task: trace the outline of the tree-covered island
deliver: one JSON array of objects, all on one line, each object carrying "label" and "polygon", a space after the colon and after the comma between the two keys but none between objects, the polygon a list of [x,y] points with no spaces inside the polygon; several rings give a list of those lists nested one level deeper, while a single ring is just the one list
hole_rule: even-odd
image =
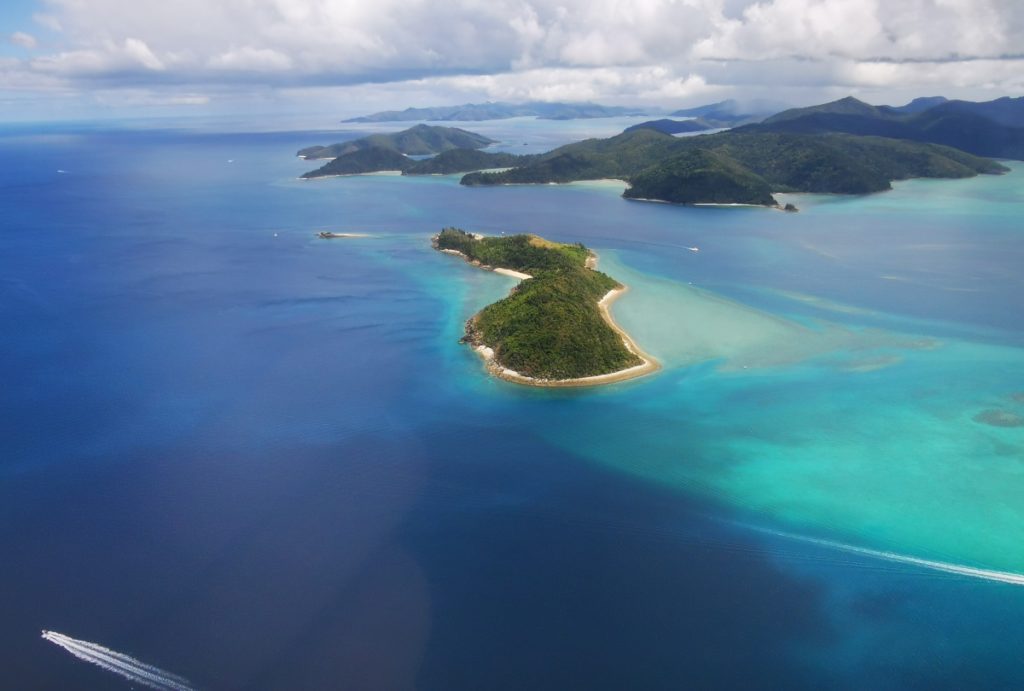
[{"label": "tree-covered island", "polygon": [[456,228],[445,228],[432,239],[435,249],[462,256],[469,263],[488,269],[505,269],[528,275],[507,297],[486,307],[468,321],[463,341],[472,345],[486,359],[489,372],[511,381],[542,386],[574,386],[606,383],[639,376],[656,370],[657,364],[642,352],[611,320],[607,310],[607,303],[625,289],[617,281],[592,267],[594,255],[581,244],[562,244],[525,234],[497,237],[481,237]]}]

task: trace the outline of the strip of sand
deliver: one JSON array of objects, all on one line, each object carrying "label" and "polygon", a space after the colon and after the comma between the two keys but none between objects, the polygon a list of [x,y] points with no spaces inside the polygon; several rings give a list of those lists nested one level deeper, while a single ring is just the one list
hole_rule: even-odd
[{"label": "strip of sand", "polygon": [[526,280],[532,278],[532,276],[528,274],[509,269],[503,268],[498,267],[493,269],[494,272],[522,280]]},{"label": "strip of sand", "polygon": [[317,237],[324,239],[347,238],[361,238],[370,237],[370,235],[365,233],[337,232],[322,231],[317,233]]}]

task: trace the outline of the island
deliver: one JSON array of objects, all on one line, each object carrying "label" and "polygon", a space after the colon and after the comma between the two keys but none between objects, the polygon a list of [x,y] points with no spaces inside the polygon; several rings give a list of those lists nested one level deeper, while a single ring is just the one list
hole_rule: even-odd
[{"label": "island", "polygon": [[[479,150],[497,142],[482,135],[457,128],[418,125],[400,132],[374,135],[332,145],[307,147],[298,152],[299,157],[305,159],[331,159],[319,168],[302,174],[301,179],[357,175],[380,172],[397,172],[410,175],[447,174],[526,165],[536,157],[497,152],[486,152]],[[429,158],[415,159],[410,156],[429,156]]]},{"label": "island", "polygon": [[522,103],[494,102],[434,107],[412,107],[399,111],[383,111],[369,115],[352,118],[344,121],[354,123],[412,121],[480,121],[504,119],[519,117],[534,117],[553,120],[586,119],[646,114],[645,109],[603,105],[590,103],[533,102]]},{"label": "island", "polygon": [[300,179],[309,179],[388,172],[400,173],[404,175],[445,175],[475,171],[503,169],[530,164],[537,156],[531,155],[521,155],[499,152],[488,152],[465,148],[450,149],[431,157],[420,160],[413,159],[390,149],[371,147],[350,152],[333,159],[317,169],[303,174]]},{"label": "island", "polygon": [[314,146],[303,148],[297,152],[298,157],[309,160],[334,158],[362,150],[371,149],[388,150],[398,154],[413,156],[437,154],[452,149],[480,149],[497,142],[483,135],[458,128],[425,125],[421,124],[401,131],[387,134],[375,134],[352,140],[326,146]]},{"label": "island", "polygon": [[699,118],[684,120],[660,119],[643,122],[626,128],[623,132],[627,132],[639,129],[652,129],[667,134],[676,134],[698,132],[715,128],[715,126],[706,122]]},{"label": "island", "polygon": [[612,319],[608,308],[627,288],[596,268],[596,256],[582,244],[560,244],[530,234],[485,237],[449,226],[431,239],[435,250],[455,255],[480,268],[506,273],[522,280],[507,297],[486,307],[468,321],[462,342],[470,344],[484,360],[489,373],[506,380],[531,386],[554,387],[595,386],[634,378],[655,372],[659,366]]}]

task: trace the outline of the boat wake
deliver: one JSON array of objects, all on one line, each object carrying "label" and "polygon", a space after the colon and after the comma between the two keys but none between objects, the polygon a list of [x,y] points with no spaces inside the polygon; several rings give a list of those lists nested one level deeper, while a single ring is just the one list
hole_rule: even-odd
[{"label": "boat wake", "polygon": [[91,642],[74,639],[59,633],[45,630],[41,632],[43,638],[61,647],[78,658],[121,676],[130,681],[161,691],[195,691],[188,680],[137,660],[129,656],[109,649]]},{"label": "boat wake", "polygon": [[979,568],[947,562],[926,559],[892,552],[860,547],[839,542],[773,530],[764,529],[764,531],[777,536],[846,552],[946,573],[1015,585],[1024,587],[1024,574]]}]

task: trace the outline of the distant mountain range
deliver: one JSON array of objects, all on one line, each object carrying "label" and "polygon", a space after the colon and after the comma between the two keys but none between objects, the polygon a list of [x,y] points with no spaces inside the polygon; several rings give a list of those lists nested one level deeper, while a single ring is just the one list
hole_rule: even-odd
[{"label": "distant mountain range", "polygon": [[1024,159],[1024,98],[1004,98],[980,103],[945,99],[941,97],[917,99],[902,107],[873,106],[851,97],[812,107],[787,110],[742,129],[752,131],[803,134],[842,133],[878,136],[947,145],[981,156]]},{"label": "distant mountain range", "polygon": [[543,119],[561,120],[598,118],[637,115],[643,115],[648,112],[643,109],[624,107],[607,106],[591,103],[568,103],[528,102],[524,103],[491,102],[479,104],[467,104],[451,106],[411,108],[399,111],[385,111],[345,120],[349,123],[422,121],[478,121],[503,119],[526,116],[533,116]]},{"label": "distant mountain range", "polygon": [[376,134],[350,141],[326,146],[312,146],[300,150],[297,155],[306,159],[320,159],[335,158],[361,150],[376,148],[387,149],[399,154],[412,155],[431,155],[454,149],[479,149],[497,142],[482,135],[458,128],[422,125],[418,125],[394,134]]},{"label": "distant mountain range", "polygon": [[712,128],[724,128],[758,122],[775,113],[785,110],[789,106],[779,102],[760,100],[742,102],[731,99],[710,104],[671,112],[669,117],[681,117],[698,118]]}]

